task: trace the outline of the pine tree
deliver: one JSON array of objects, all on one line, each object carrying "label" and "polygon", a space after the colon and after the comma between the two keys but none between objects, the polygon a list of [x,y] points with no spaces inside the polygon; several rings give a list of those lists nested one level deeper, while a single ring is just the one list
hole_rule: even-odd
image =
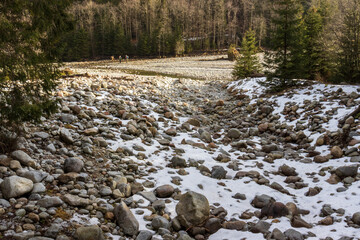
[{"label": "pine tree", "polygon": [[317,8],[313,6],[307,12],[304,18],[305,31],[304,32],[304,56],[303,60],[304,66],[304,71],[303,78],[318,79],[324,78],[328,70],[328,64],[325,57],[325,50],[322,43],[321,35],[323,28],[323,20]]},{"label": "pine tree", "polygon": [[260,71],[260,65],[259,60],[256,54],[258,50],[256,46],[257,44],[255,37],[255,33],[254,31],[250,29],[245,34],[245,35],[242,40],[241,49],[241,55],[237,58],[235,66],[232,74],[236,78],[246,78],[251,76],[252,74],[257,73]]},{"label": "pine tree", "polygon": [[360,0],[352,0],[352,3],[349,8],[348,8],[344,18],[344,25],[342,28],[340,43],[340,49],[341,49],[339,57],[340,63],[339,74],[342,79],[340,80],[343,81],[356,83],[360,83]]},{"label": "pine tree", "polygon": [[275,29],[271,37],[272,47],[273,51],[266,52],[265,61],[265,66],[267,69],[266,73],[268,78],[268,84],[274,88],[274,90],[288,87],[294,84],[293,79],[301,76],[303,69],[301,60],[303,59],[302,52],[302,35],[303,31],[302,26],[302,7],[299,0],[280,0],[275,2],[274,15],[272,19]]},{"label": "pine tree", "polygon": [[28,1],[14,0],[4,0],[0,2],[0,75],[0,133],[9,130],[19,130],[19,126],[24,122],[33,121],[39,121],[42,115],[53,113],[56,109],[56,102],[50,98],[52,92],[56,86],[56,80],[60,74],[56,65],[54,65],[60,54],[61,47],[59,47],[60,38],[64,30],[69,30],[70,23],[65,20],[66,15],[65,10],[70,1],[66,0],[51,1],[45,0]]}]

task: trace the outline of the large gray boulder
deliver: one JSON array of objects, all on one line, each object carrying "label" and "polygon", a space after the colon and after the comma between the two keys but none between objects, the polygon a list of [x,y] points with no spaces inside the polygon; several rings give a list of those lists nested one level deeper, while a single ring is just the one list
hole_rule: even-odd
[{"label": "large gray boulder", "polygon": [[81,159],[75,158],[67,158],[64,163],[64,172],[66,173],[73,172],[80,173],[83,167],[84,167],[84,163]]},{"label": "large gray boulder", "polygon": [[96,225],[92,225],[94,226],[82,227],[78,228],[76,231],[75,235],[76,239],[81,240],[103,240],[104,238],[103,233],[101,228]]},{"label": "large gray boulder", "polygon": [[335,174],[342,179],[348,177],[356,177],[358,171],[358,167],[357,165],[353,165],[351,166],[343,166],[339,167],[336,169]]},{"label": "large gray boulder", "polygon": [[13,152],[12,151],[11,156],[12,158],[19,161],[22,165],[33,167],[35,166],[35,161],[26,153],[21,150],[17,150]]},{"label": "large gray boulder", "polygon": [[23,195],[32,191],[33,187],[33,182],[30,180],[26,178],[16,176],[12,176],[4,179],[4,180],[1,184],[1,190],[4,197],[6,199],[14,198],[19,197]]},{"label": "large gray boulder", "polygon": [[64,142],[68,144],[70,144],[74,143],[74,139],[73,139],[71,134],[69,130],[65,128],[62,128],[60,131],[60,139]]},{"label": "large gray boulder", "polygon": [[181,196],[179,202],[176,206],[176,211],[178,215],[178,218],[181,224],[185,227],[196,226],[206,221],[209,216],[210,212],[209,202],[205,196],[201,194],[191,191],[189,191]]},{"label": "large gray boulder", "polygon": [[114,215],[116,219],[118,226],[122,228],[124,233],[127,235],[135,235],[138,233],[139,229],[139,223],[135,217],[126,204],[122,201],[121,202],[121,203],[115,207],[114,211]]},{"label": "large gray boulder", "polygon": [[45,197],[47,198],[40,199],[37,203],[39,206],[44,208],[57,207],[61,206],[64,202],[58,197]]},{"label": "large gray boulder", "polygon": [[64,201],[68,204],[72,206],[81,207],[85,207],[90,204],[90,200],[85,198],[80,197],[76,195],[68,194],[64,195],[62,198],[63,202]]}]

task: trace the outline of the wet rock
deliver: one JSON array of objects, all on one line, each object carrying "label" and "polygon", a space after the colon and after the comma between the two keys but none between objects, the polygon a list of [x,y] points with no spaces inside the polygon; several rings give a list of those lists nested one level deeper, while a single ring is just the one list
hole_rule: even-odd
[{"label": "wet rock", "polygon": [[65,173],[74,172],[78,173],[81,172],[82,168],[84,167],[84,163],[81,159],[75,158],[67,158],[64,163],[64,171]]},{"label": "wet rock", "polygon": [[198,193],[191,191],[181,195],[180,200],[176,206],[176,212],[180,218],[179,220],[184,227],[188,227],[188,223],[192,226],[198,225],[204,222],[209,216],[210,212],[210,208],[209,203],[206,197]]},{"label": "wet rock", "polygon": [[139,229],[139,223],[136,219],[135,217],[127,206],[122,200],[120,204],[115,207],[114,212],[114,213],[118,226],[122,228],[124,233],[128,235],[135,235],[138,233]]},{"label": "wet rock", "polygon": [[103,232],[102,232],[101,228],[96,225],[92,225],[94,226],[81,227],[76,229],[76,231],[75,235],[78,240],[103,240],[104,238]]},{"label": "wet rock", "polygon": [[22,165],[33,167],[35,166],[35,161],[26,153],[21,150],[17,150],[13,152],[12,151],[11,156],[12,158],[19,161]]},{"label": "wet rock", "polygon": [[163,185],[156,188],[155,191],[157,197],[164,198],[170,197],[174,192],[174,187],[170,185],[166,184],[168,185]]},{"label": "wet rock", "polygon": [[336,169],[335,174],[342,179],[346,178],[347,177],[356,177],[358,170],[358,166],[356,165],[352,165],[354,166],[343,166]]},{"label": "wet rock", "polygon": [[12,176],[4,179],[0,186],[1,188],[2,193],[5,199],[7,199],[19,197],[23,195],[32,191],[33,187],[33,182],[30,180],[26,178],[16,176]]}]

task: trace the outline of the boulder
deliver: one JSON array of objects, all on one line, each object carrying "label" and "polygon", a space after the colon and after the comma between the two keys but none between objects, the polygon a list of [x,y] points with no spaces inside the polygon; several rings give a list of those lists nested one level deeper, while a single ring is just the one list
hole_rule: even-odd
[{"label": "boulder", "polygon": [[68,144],[70,144],[74,143],[74,141],[71,134],[69,130],[65,128],[62,128],[60,131],[60,139],[64,142]]},{"label": "boulder", "polygon": [[90,204],[90,203],[89,199],[82,198],[78,196],[69,194],[67,194],[62,197],[64,201],[68,204],[72,206],[83,207],[85,207]]},{"label": "boulder", "polygon": [[92,225],[94,226],[90,226],[77,228],[75,235],[76,239],[81,240],[103,240],[104,238],[104,236],[101,228],[96,225]]},{"label": "boulder", "polygon": [[160,186],[155,189],[156,196],[160,198],[166,198],[171,196],[174,192],[174,187],[168,184]]},{"label": "boulder", "polygon": [[64,163],[64,169],[65,173],[74,172],[78,173],[81,172],[82,168],[84,167],[84,163],[81,159],[75,158],[67,158]]},{"label": "boulder", "polygon": [[13,152],[12,151],[11,156],[12,158],[19,161],[22,164],[26,166],[34,167],[35,165],[35,161],[26,153],[21,150],[17,150]]},{"label": "boulder", "polygon": [[61,206],[63,203],[63,201],[58,197],[45,197],[47,198],[40,199],[37,203],[39,206],[44,208],[57,207]]},{"label": "boulder", "polygon": [[342,179],[346,178],[347,177],[356,177],[358,171],[358,167],[357,165],[353,165],[351,166],[343,166],[336,169],[335,174]]},{"label": "boulder", "polygon": [[360,212],[357,212],[353,214],[352,219],[352,220],[355,224],[360,225]]},{"label": "boulder", "polygon": [[124,233],[127,235],[135,235],[138,233],[139,229],[139,222],[138,222],[133,214],[127,206],[122,200],[121,203],[115,207],[114,211],[114,215],[116,219],[118,226],[122,228]]},{"label": "boulder", "polygon": [[33,182],[30,180],[26,178],[16,176],[12,176],[4,179],[4,180],[1,184],[1,190],[4,197],[6,199],[19,197],[23,195],[32,191],[33,187]]},{"label": "boulder", "polygon": [[335,158],[341,158],[343,156],[343,152],[341,148],[338,146],[333,146],[331,149],[331,155]]},{"label": "boulder", "polygon": [[208,218],[210,214],[210,210],[209,203],[207,199],[204,195],[191,191],[181,195],[180,200],[176,206],[176,211],[178,215],[180,223],[185,227],[189,227],[188,225],[192,226],[196,226],[204,222]]}]

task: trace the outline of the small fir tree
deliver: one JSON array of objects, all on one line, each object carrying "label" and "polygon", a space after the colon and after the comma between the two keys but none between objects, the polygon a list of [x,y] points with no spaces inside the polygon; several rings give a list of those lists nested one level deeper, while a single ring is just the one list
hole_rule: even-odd
[{"label": "small fir tree", "polygon": [[241,49],[241,53],[239,57],[237,58],[235,66],[232,74],[236,78],[246,78],[260,71],[260,65],[259,60],[256,54],[258,50],[256,46],[257,44],[255,37],[255,33],[254,31],[250,29],[245,34],[245,35],[242,40]]}]

